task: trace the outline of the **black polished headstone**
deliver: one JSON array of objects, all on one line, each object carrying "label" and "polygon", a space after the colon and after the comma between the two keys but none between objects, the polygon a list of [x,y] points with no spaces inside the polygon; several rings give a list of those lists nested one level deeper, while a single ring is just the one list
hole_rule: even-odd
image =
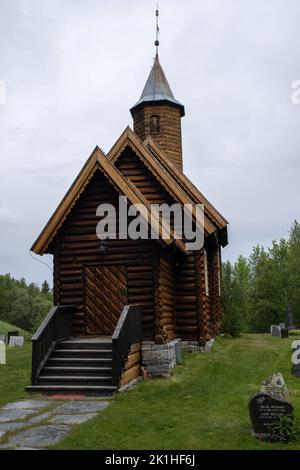
[{"label": "black polished headstone", "polygon": [[281,338],[288,338],[289,336],[289,330],[285,328],[283,329],[282,327],[281,332]]},{"label": "black polished headstone", "polygon": [[291,415],[289,416],[293,416],[293,406],[286,401],[277,399],[267,394],[263,393],[258,393],[251,398],[249,402],[249,413],[253,429],[254,434],[261,435],[270,435],[270,425],[277,421],[281,417]]}]

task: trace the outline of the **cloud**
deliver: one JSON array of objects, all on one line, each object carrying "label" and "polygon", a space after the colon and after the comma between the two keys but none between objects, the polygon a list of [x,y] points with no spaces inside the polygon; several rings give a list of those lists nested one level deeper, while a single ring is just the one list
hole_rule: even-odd
[{"label": "cloud", "polygon": [[[28,256],[28,249],[96,145],[108,150],[131,120],[129,109],[138,99],[150,69],[154,53],[155,3],[149,0],[112,1],[98,0],[2,0],[0,7],[0,79],[5,81],[7,103],[0,106],[0,148],[1,176],[0,199],[1,244],[0,249],[1,271],[39,281],[51,277],[51,271]],[[293,219],[299,218],[300,106],[291,105],[291,83],[300,77],[298,54],[300,48],[299,25],[300,3],[296,0],[279,1],[275,0],[191,0],[185,4],[178,0],[162,0],[160,7],[160,59],[176,98],[185,103],[186,115],[182,122],[185,172],[202,191],[230,221],[230,244],[224,251],[224,258],[234,259],[240,253],[247,255],[255,243],[271,244],[272,239],[285,236]]]}]

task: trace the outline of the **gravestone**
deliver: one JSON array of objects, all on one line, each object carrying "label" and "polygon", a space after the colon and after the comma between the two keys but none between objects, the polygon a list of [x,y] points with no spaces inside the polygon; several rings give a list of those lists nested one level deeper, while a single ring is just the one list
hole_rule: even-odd
[{"label": "gravestone", "polygon": [[17,331],[11,331],[7,333],[7,336],[6,339],[8,345],[10,341],[10,337],[13,336],[18,336],[19,334],[19,332]]},{"label": "gravestone", "polygon": [[289,330],[297,328],[295,324],[294,316],[293,312],[290,307],[287,311],[287,327]]},{"label": "gravestone", "polygon": [[253,433],[255,436],[265,439],[272,439],[270,426],[284,416],[293,416],[293,406],[286,401],[277,399],[265,393],[257,393],[249,400],[249,413],[252,425]]},{"label": "gravestone", "polygon": [[281,373],[273,373],[273,374],[262,382],[260,392],[271,396],[278,399],[284,399],[286,398],[288,394],[288,390],[285,383],[284,379]]},{"label": "gravestone", "polygon": [[286,328],[281,328],[281,338],[288,338],[289,336],[289,330]]},{"label": "gravestone", "polygon": [[9,345],[11,347],[23,347],[24,345],[24,337],[22,336],[10,336]]},{"label": "gravestone", "polygon": [[1,333],[0,337],[0,341],[4,342],[5,344],[6,340],[6,335],[2,335]]},{"label": "gravestone", "polygon": [[291,346],[292,350],[292,375],[294,375],[296,377],[300,378],[300,340],[297,340],[293,342]]},{"label": "gravestone", "polygon": [[286,329],[286,324],[284,323],[279,323],[279,327],[282,329]]},{"label": "gravestone", "polygon": [[280,325],[272,325],[271,328],[271,333],[273,337],[281,337],[281,330],[279,326]]},{"label": "gravestone", "polygon": [[6,346],[4,342],[2,341],[0,341],[0,365],[5,365],[6,363]]}]

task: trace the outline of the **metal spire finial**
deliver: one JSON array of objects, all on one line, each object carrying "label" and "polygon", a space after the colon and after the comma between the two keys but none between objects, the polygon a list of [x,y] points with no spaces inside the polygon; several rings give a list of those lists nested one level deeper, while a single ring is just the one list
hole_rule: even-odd
[{"label": "metal spire finial", "polygon": [[158,51],[159,41],[158,37],[159,39],[159,26],[158,22],[159,16],[159,7],[157,3],[156,14],[156,38],[155,42],[156,50],[156,56],[158,56]]}]

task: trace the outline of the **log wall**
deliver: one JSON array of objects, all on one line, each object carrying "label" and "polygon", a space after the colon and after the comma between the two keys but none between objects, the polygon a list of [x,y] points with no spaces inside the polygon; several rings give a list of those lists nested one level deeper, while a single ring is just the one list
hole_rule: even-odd
[{"label": "log wall", "polygon": [[[167,103],[153,104],[147,103],[147,106],[140,107],[133,112],[133,116],[134,132],[139,136],[142,141],[149,135],[154,138],[164,151],[169,160],[178,168],[182,171],[182,148],[181,125],[181,118],[180,109]],[[154,115],[159,116],[160,131],[156,133],[151,133],[150,126],[150,118]]]},{"label": "log wall", "polygon": [[123,369],[121,378],[119,383],[119,387],[123,387],[139,377],[140,376],[141,362],[141,343],[136,343],[131,346],[130,351],[126,359]]},{"label": "log wall", "polygon": [[54,290],[55,304],[60,305],[73,304],[77,306],[76,315],[74,321],[74,334],[85,334],[85,320],[84,316],[85,288],[84,269],[86,265],[109,264],[122,264],[127,266],[128,280],[128,303],[133,304],[141,304],[143,308],[143,338],[152,340],[154,333],[154,320],[153,316],[154,304],[153,277],[153,260],[152,251],[154,242],[146,240],[108,240],[107,254],[99,254],[99,241],[96,235],[96,226],[100,219],[96,215],[96,209],[100,203],[111,203],[118,206],[118,195],[114,188],[101,173],[97,172],[67,218],[56,237],[54,246],[52,248],[54,256]]}]

